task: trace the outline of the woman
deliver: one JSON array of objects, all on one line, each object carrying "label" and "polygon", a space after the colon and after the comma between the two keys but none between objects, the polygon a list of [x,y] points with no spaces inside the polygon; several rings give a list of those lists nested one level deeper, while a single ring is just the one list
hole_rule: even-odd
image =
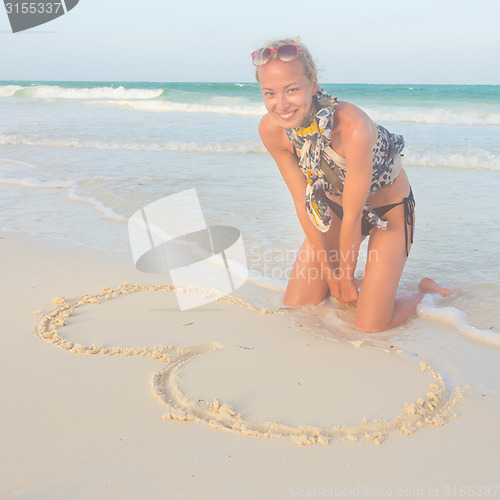
[{"label": "woman", "polygon": [[[401,324],[413,314],[424,293],[450,294],[451,290],[439,287],[432,279],[425,278],[420,282],[418,294],[396,299],[397,287],[413,240],[414,202],[408,179],[401,162],[404,140],[376,124],[359,108],[346,102],[338,101],[324,92],[318,85],[316,67],[306,47],[299,40],[286,39],[273,42],[251,54],[268,113],[260,120],[259,131],[263,143],[276,162],[293,198],[298,217],[306,237],[296,259],[284,297],[284,304],[294,306],[321,303],[330,292],[343,306],[356,307],[355,327],[370,332],[384,330]],[[368,257],[363,279],[359,292],[354,278],[360,243],[369,234]]]}]

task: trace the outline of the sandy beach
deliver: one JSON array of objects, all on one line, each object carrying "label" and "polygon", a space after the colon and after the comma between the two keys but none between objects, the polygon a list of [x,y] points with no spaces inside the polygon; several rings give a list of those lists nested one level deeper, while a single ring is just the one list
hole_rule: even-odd
[{"label": "sandy beach", "polygon": [[498,463],[500,444],[498,402],[475,390],[450,384],[422,358],[408,356],[388,345],[373,346],[327,341],[307,332],[281,312],[252,310],[241,300],[224,299],[181,313],[175,298],[158,276],[136,272],[130,257],[78,248],[68,244],[3,232],[0,237],[2,258],[2,348],[1,353],[2,406],[0,495],[4,498],[171,498],[202,499],[318,497],[343,498],[435,498],[498,495]]},{"label": "sandy beach", "polygon": [[[498,0],[484,0],[472,8],[469,2],[369,2],[189,2],[15,2],[8,0],[0,20],[0,277],[2,284],[0,299],[0,500],[282,500],[290,498],[371,499],[500,499],[500,236],[496,214],[500,166],[500,67],[492,56],[500,51]],[[355,311],[328,297],[318,305],[294,309],[281,304],[304,236],[298,202],[280,172],[269,140],[262,140],[261,118],[274,108],[280,125],[295,126],[313,110],[305,110],[317,68],[319,86],[341,103],[352,103],[385,129],[404,138],[403,163],[416,202],[413,244],[396,291],[399,298],[416,292],[425,276],[454,292],[448,296],[426,294],[411,319],[390,330],[371,334],[354,328]],[[292,37],[300,52],[276,47],[269,53],[294,66],[308,56],[303,79],[285,72],[266,85],[255,55],[274,38]],[[368,122],[352,107],[340,105],[331,146],[356,170],[350,140],[364,142],[351,124]],[[361,244],[355,278],[363,280],[369,237]]]}]

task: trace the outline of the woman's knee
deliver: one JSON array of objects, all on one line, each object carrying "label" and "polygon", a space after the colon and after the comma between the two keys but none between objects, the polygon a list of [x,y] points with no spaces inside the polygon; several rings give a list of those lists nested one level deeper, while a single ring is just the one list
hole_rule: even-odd
[{"label": "woman's knee", "polygon": [[371,314],[367,311],[361,311],[357,309],[355,317],[354,326],[358,329],[368,333],[373,333],[383,331],[389,329],[391,324],[392,314],[390,315],[386,313],[371,313]]},{"label": "woman's knee", "polygon": [[283,299],[283,304],[289,306],[295,307],[307,305],[316,305],[322,302],[327,297],[327,290],[323,283],[317,283],[316,286],[301,287],[296,281],[295,283],[289,283]]}]

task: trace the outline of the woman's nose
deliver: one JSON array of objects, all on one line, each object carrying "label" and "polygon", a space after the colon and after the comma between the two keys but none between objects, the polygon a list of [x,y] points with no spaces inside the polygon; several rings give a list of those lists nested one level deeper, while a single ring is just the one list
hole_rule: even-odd
[{"label": "woman's nose", "polygon": [[282,110],[286,109],[286,108],[288,101],[286,94],[278,94],[278,106],[280,110]]}]

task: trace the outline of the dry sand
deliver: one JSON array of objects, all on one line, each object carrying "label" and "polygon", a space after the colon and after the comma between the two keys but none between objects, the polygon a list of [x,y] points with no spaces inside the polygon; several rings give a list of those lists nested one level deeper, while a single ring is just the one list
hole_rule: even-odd
[{"label": "dry sand", "polygon": [[7,498],[62,498],[277,499],[293,497],[362,498],[431,498],[488,496],[500,498],[498,467],[500,455],[499,404],[461,387],[453,387],[425,361],[382,347],[328,341],[292,325],[289,313],[256,310],[240,299],[226,298],[189,311],[179,311],[174,293],[161,276],[136,272],[130,256],[108,254],[9,233],[0,233],[2,296],[0,368],[3,400],[2,407],[0,496]]}]

